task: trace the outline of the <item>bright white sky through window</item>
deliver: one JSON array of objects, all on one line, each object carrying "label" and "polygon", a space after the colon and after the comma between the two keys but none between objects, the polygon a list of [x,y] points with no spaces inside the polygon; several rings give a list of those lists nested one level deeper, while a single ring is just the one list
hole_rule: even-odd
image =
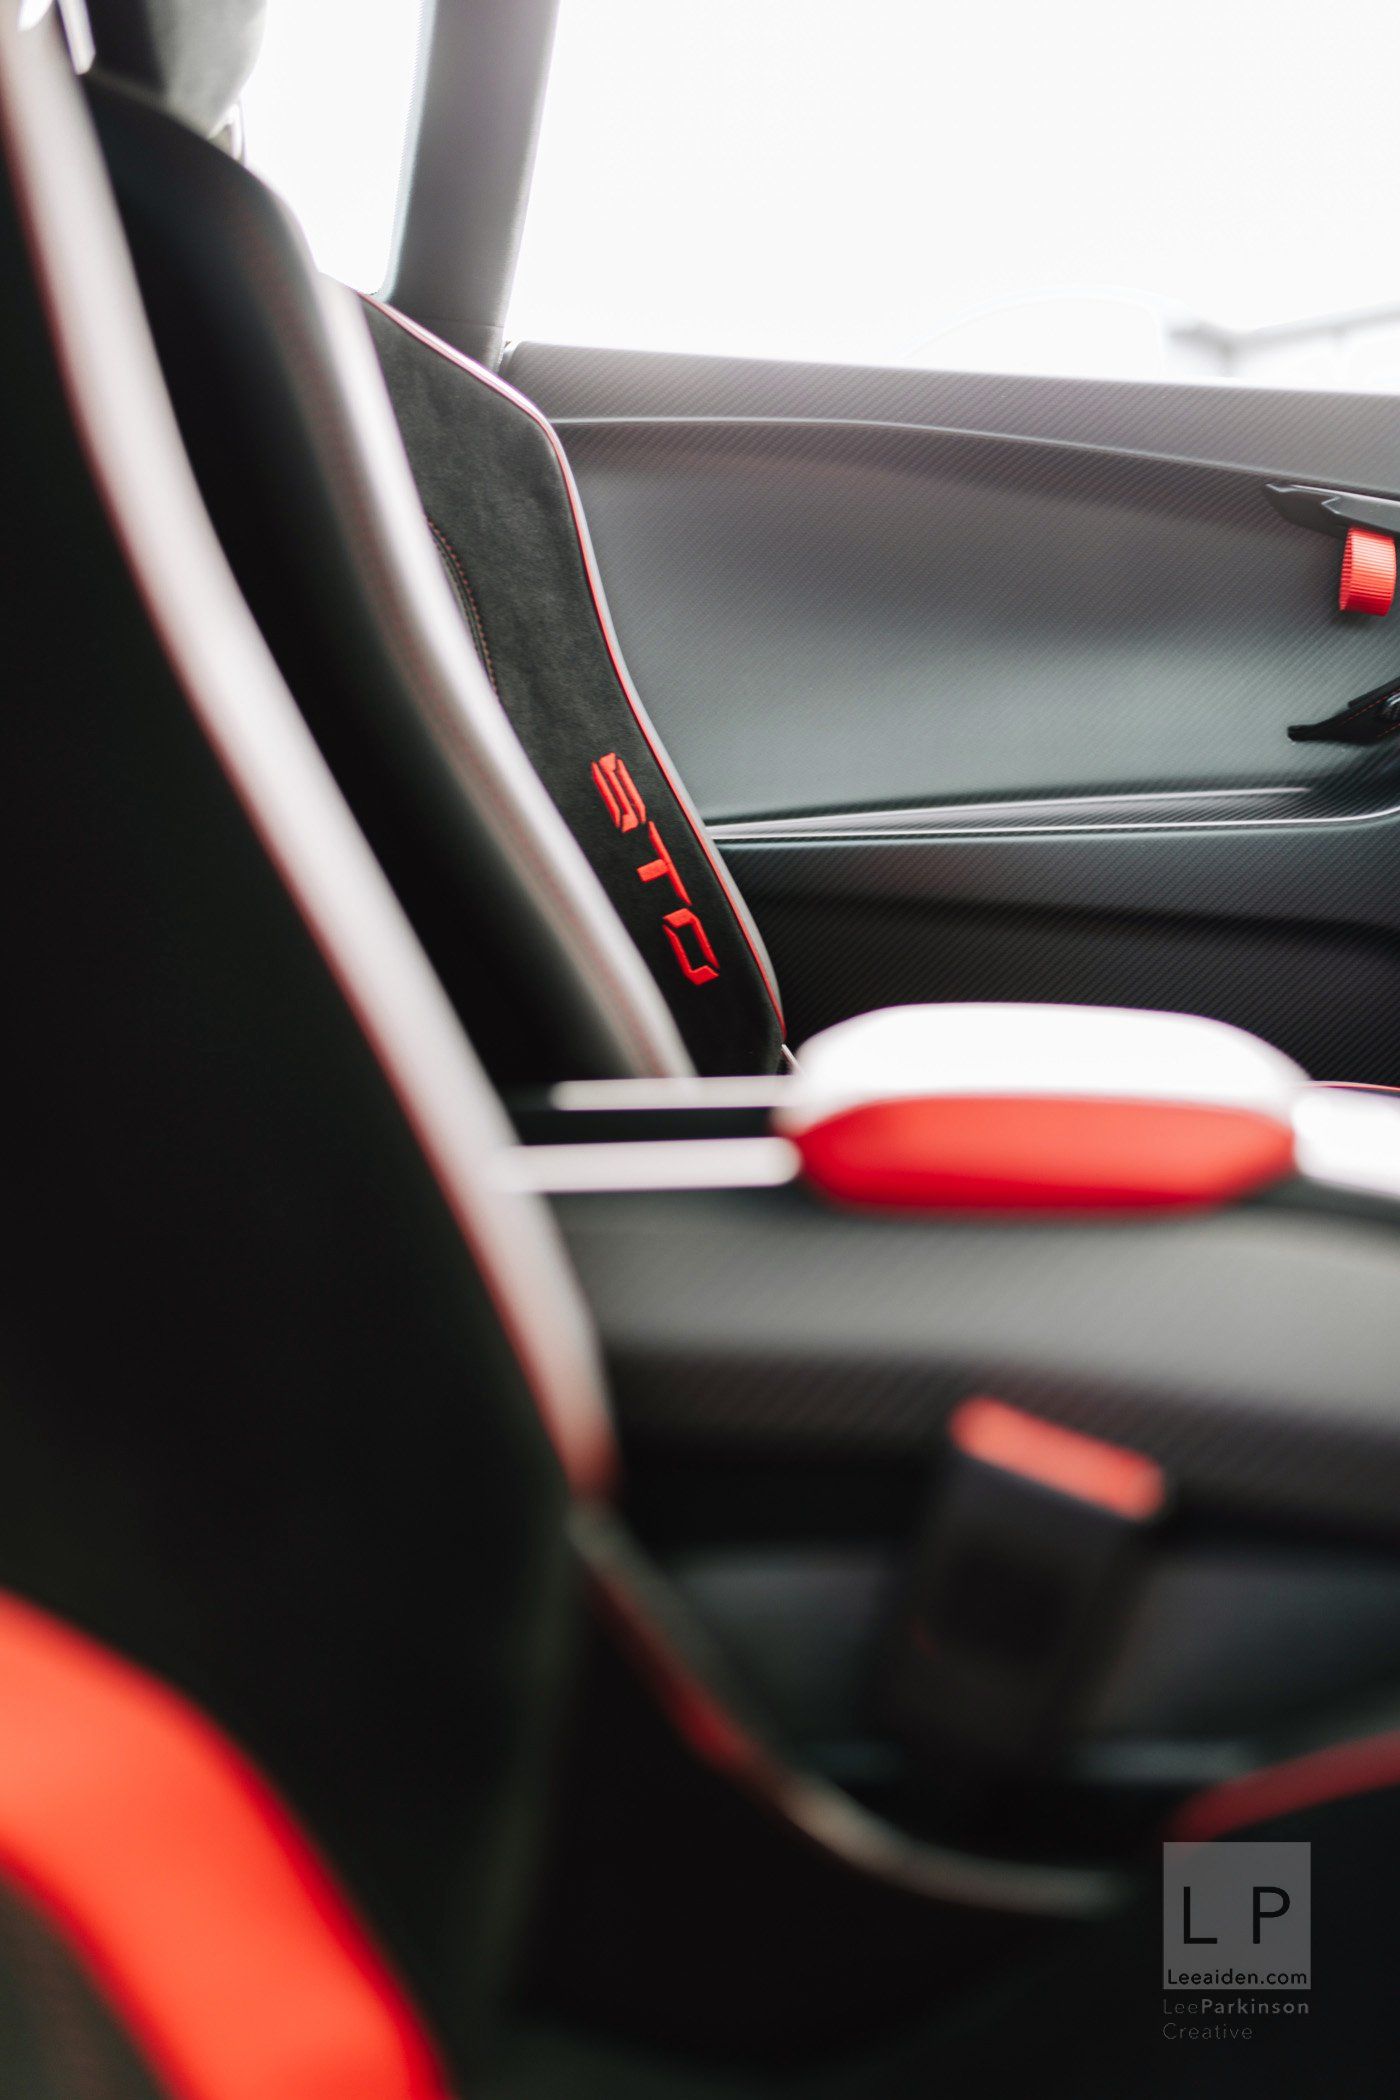
[{"label": "bright white sky through window", "polygon": [[417,55],[420,0],[268,0],[266,30],[258,61],[243,98],[248,163],[290,203],[302,221],[320,268],[365,291],[378,290],[384,278],[391,246],[397,191]]},{"label": "bright white sky through window", "polygon": [[[1248,348],[1238,376],[1270,383],[1400,388],[1400,244],[1392,230],[1393,118],[1400,24],[1396,0],[1354,0],[1344,11],[1303,0],[999,0],[974,8],[944,0],[563,0],[534,188],[508,326],[513,338],[782,357],[1126,376],[1209,376],[1219,355],[1179,334],[1192,317],[1238,329],[1372,308],[1397,310],[1391,323]],[[384,277],[415,57],[418,0],[270,0],[267,43],[245,100],[250,161],[298,210],[323,268],[369,290]]]},{"label": "bright white sky through window", "polygon": [[[1355,0],[1343,10],[1300,0],[987,0],[564,0],[510,334],[524,338],[790,357],[1150,376],[1181,364],[1162,330],[1176,308],[1235,328],[1400,301],[1400,243],[1393,232],[1394,128],[1400,13],[1393,0]],[[1248,375],[1288,382],[1380,385],[1400,381],[1400,315],[1394,331],[1281,351]]]}]

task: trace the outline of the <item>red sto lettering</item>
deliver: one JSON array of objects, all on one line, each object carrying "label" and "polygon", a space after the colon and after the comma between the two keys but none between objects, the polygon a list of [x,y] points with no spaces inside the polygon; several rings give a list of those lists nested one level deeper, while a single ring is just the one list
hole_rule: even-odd
[{"label": "red sto lettering", "polygon": [[[717,959],[700,920],[691,908],[668,912],[663,921],[663,927],[674,954],[688,980],[697,985],[709,982],[719,975]],[[693,934],[702,958],[697,964],[688,954],[682,936],[688,929]]]},{"label": "red sto lettering", "polygon": [[659,858],[640,866],[637,871],[640,880],[648,883],[663,877],[669,880],[677,896],[683,904],[688,906],[691,900],[661,839],[657,826],[654,821],[648,824],[649,836]]},{"label": "red sto lettering", "polygon": [[682,906],[663,916],[662,928],[678,964],[688,982],[701,986],[719,976],[719,962],[655,822],[647,819],[645,803],[623,760],[615,753],[608,753],[591,765],[592,778],[615,829],[625,834],[646,823],[648,836],[656,857],[638,866],[635,873],[643,883],[666,880]]},{"label": "red sto lettering", "polygon": [[637,828],[646,816],[645,804],[626,766],[615,753],[610,753],[592,765],[592,776],[615,827],[625,833]]}]

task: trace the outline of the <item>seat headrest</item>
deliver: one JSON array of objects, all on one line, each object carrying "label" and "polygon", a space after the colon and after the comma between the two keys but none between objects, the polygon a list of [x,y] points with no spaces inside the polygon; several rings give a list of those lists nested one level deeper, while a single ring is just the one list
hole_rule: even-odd
[{"label": "seat headrest", "polygon": [[228,119],[251,72],[262,38],[266,0],[87,0],[98,67],[105,75],[139,87],[154,96],[166,109],[206,137],[217,133]]}]

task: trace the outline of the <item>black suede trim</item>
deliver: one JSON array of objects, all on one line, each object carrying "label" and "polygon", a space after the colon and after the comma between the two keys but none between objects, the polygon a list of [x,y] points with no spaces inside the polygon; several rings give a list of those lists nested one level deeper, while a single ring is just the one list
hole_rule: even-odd
[{"label": "black suede trim", "polygon": [[[440,544],[449,544],[471,580],[479,622],[489,636],[493,681],[524,747],[657,980],[699,1072],[712,1074],[771,1072],[778,1064],[782,1037],[772,1000],[734,909],[633,712],[610,659],[584,565],[568,491],[549,439],[530,414],[488,382],[423,342],[373,305],[367,305],[371,329],[426,510]],[[641,881],[637,870],[658,857],[646,825],[654,823],[714,952],[719,973],[702,983],[690,982],[676,959],[663,919],[683,902],[667,876]],[[592,776],[592,765],[611,753],[622,759],[645,805],[646,821],[623,833],[615,827]],[[692,963],[702,953],[686,935]]]},{"label": "black suede trim", "polygon": [[438,549],[450,587],[471,635],[483,668],[492,687],[498,691],[490,650],[476,597],[459,556],[435,522],[429,517],[428,523]]}]

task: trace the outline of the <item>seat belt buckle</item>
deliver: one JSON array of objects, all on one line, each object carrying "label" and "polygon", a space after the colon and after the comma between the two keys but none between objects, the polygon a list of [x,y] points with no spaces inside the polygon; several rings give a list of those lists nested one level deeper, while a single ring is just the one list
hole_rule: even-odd
[{"label": "seat belt buckle", "polygon": [[947,1455],[915,1553],[893,1641],[888,1703],[891,1723],[916,1751],[962,1768],[1043,1769],[1067,1738],[1147,1560],[1146,1545],[1168,1502],[1163,1470],[1149,1457],[1059,1426],[988,1396],[964,1401],[949,1421]]}]

